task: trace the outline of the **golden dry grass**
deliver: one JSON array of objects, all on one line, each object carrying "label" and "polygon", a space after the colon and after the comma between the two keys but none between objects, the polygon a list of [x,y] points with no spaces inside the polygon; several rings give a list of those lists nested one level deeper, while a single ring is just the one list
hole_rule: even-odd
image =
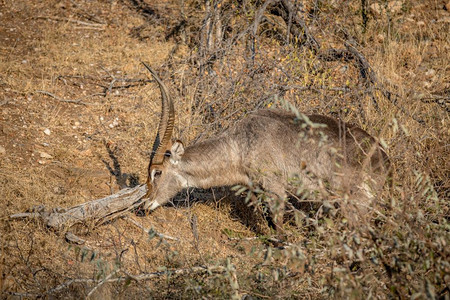
[{"label": "golden dry grass", "polygon": [[[236,213],[240,209],[230,197],[160,209],[145,217],[130,216],[145,227],[181,239],[177,242],[152,239],[129,221],[121,219],[94,229],[84,229],[85,246],[69,246],[62,236],[48,230],[37,221],[10,221],[8,216],[42,204],[49,208],[68,207],[113,193],[120,188],[106,166],[113,166],[105,145],[113,149],[123,174],[133,174],[143,183],[159,114],[159,92],[154,84],[124,81],[127,79],[149,79],[140,61],[156,66],[165,64],[175,43],[173,39],[164,40],[165,26],[149,26],[146,19],[135,11],[129,1],[43,1],[39,3],[6,0],[0,2],[0,147],[0,194],[1,200],[0,288],[3,297],[48,295],[50,290],[74,278],[100,279],[111,274],[120,263],[120,270],[131,274],[188,268],[199,265],[226,266],[228,258],[234,266],[224,274],[191,274],[187,276],[162,276],[151,281],[110,284],[99,289],[93,298],[196,298],[204,295],[210,298],[224,298],[247,294],[257,298],[325,297],[329,295],[355,297],[362,295],[350,290],[359,275],[345,273],[340,284],[335,284],[334,265],[342,260],[342,243],[330,249],[324,236],[330,235],[329,241],[338,241],[341,227],[323,226],[320,231],[292,227],[292,242],[302,241],[308,262],[290,259],[289,249],[269,256],[266,243],[260,240],[230,238],[245,238],[255,236],[254,223],[245,224],[252,210]],[[362,33],[358,9],[360,1],[350,1],[342,6],[332,0],[323,2],[321,18],[313,25],[328,30],[318,35],[324,47],[339,47],[343,40],[341,28],[361,42],[360,48],[385,86],[400,96],[396,106],[376,92],[379,109],[375,109],[369,97],[362,97],[360,101],[366,116],[362,118],[353,93],[321,93],[288,91],[285,97],[303,111],[339,114],[386,141],[390,157],[396,172],[397,189],[385,198],[394,198],[399,210],[408,206],[408,213],[416,212],[444,224],[436,239],[445,237],[445,221],[436,218],[448,219],[449,175],[450,165],[448,145],[450,133],[448,109],[450,82],[449,64],[450,58],[449,14],[442,1],[405,1],[402,9],[388,18],[386,14],[371,17],[366,33]],[[335,62],[323,65],[307,50],[281,47],[279,42],[268,39],[262,42],[261,57],[272,57],[301,85],[341,87],[356,87],[358,70],[349,64]],[[173,92],[177,109],[177,133],[187,142],[214,134],[220,126],[203,124],[202,110],[192,109],[198,83],[186,65],[180,64],[176,73],[162,76]],[[219,124],[227,127],[245,112],[245,108],[261,90],[261,86],[243,86],[236,91],[244,100],[231,103],[226,112],[240,111]],[[52,293],[57,297],[83,298],[97,283],[78,283]],[[436,208],[430,198],[419,197],[417,193],[427,194],[414,172],[429,176],[429,186],[438,194],[440,207]],[[373,267],[373,283],[385,287],[384,299],[389,292],[388,275]],[[176,12],[177,1],[160,1],[153,3],[160,11]],[[232,66],[243,64],[245,59],[236,51],[225,60]],[[216,66],[218,85],[227,86],[229,76]],[[388,222],[379,235],[387,237],[398,228]],[[205,92],[204,104],[221,106],[214,96]],[[413,273],[411,291],[426,290]],[[196,50],[183,46],[174,55],[182,58]],[[143,26],[148,38],[140,39],[132,32]],[[441,287],[449,284],[449,270],[445,268]],[[341,286],[341,295],[327,290],[328,286]],[[437,95],[445,99],[440,104],[426,100]],[[272,72],[274,79],[283,82],[283,72]],[[105,25],[86,26],[72,20]],[[197,239],[192,228],[192,219],[196,219]],[[59,100],[82,100],[84,105]],[[236,290],[232,279],[237,278],[239,286]],[[287,271],[286,276],[278,275],[279,270]],[[347,65],[348,71],[342,72],[342,65]],[[39,91],[51,92],[55,98]],[[423,120],[422,124],[412,118]]]}]

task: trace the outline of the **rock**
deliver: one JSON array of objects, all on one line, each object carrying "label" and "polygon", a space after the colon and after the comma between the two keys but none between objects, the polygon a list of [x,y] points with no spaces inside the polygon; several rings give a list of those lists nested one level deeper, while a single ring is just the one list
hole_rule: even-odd
[{"label": "rock", "polygon": [[118,120],[119,122],[119,118],[115,118],[111,124],[109,124],[109,127],[112,128],[116,127],[119,123]]},{"label": "rock", "polygon": [[45,152],[40,152],[40,157],[43,158],[48,159],[52,159],[53,157],[49,154]]},{"label": "rock", "polygon": [[418,21],[417,24],[419,26],[425,26],[425,22],[423,21]]},{"label": "rock", "polygon": [[0,146],[0,155],[5,155],[6,153],[6,149],[2,146]]},{"label": "rock", "polygon": [[429,79],[433,78],[436,74],[436,71],[433,69],[429,69],[429,70],[425,72],[425,76]]},{"label": "rock", "polygon": [[44,134],[48,135],[52,134],[51,133],[50,129],[46,128],[44,131]]}]

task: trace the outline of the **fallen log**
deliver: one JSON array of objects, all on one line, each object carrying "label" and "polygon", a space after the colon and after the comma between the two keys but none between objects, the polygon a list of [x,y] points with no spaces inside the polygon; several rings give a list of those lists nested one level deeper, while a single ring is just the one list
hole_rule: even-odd
[{"label": "fallen log", "polygon": [[29,212],[15,214],[10,216],[11,219],[26,218],[37,218],[42,220],[45,225],[55,230],[59,230],[66,229],[76,224],[88,224],[99,225],[116,218],[124,215],[131,210],[135,209],[142,203],[142,199],[146,193],[148,187],[144,184],[131,188],[125,188],[114,194],[103,198],[91,201],[66,209],[55,208],[50,211],[43,206],[36,207]]}]

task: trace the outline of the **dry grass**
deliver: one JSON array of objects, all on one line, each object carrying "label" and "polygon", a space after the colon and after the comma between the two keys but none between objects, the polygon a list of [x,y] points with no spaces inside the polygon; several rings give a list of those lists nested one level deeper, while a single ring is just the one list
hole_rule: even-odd
[{"label": "dry grass", "polygon": [[[0,286],[2,297],[84,297],[104,278],[169,270],[189,269],[195,266],[223,266],[227,271],[206,273],[193,271],[183,276],[165,274],[148,281],[132,280],[105,284],[92,294],[92,298],[225,298],[249,295],[255,298],[334,297],[358,298],[421,297],[447,296],[450,283],[449,248],[449,121],[450,57],[449,14],[442,1],[404,1],[402,9],[394,13],[371,14],[365,34],[361,27],[360,1],[321,1],[320,15],[309,24],[324,48],[342,48],[346,34],[359,42],[358,49],[366,56],[381,82],[398,96],[390,100],[375,92],[378,109],[359,83],[357,68],[350,62],[322,62],[307,48],[284,44],[278,36],[280,29],[269,30],[261,35],[254,65],[250,67],[248,48],[239,43],[206,73],[201,75],[193,62],[199,50],[193,46],[203,17],[203,2],[186,1],[186,16],[195,20],[187,29],[192,38],[172,53],[177,38],[163,38],[181,14],[178,1],[146,1],[164,16],[155,20],[138,11],[130,1],[44,1],[0,1],[0,151],[0,210]],[[145,217],[130,216],[144,226],[180,239],[175,241],[151,237],[127,220],[121,219],[94,229],[80,228],[79,234],[88,241],[82,246],[71,246],[59,235],[46,229],[37,221],[10,221],[7,216],[42,204],[49,208],[73,206],[117,191],[119,187],[108,166],[143,182],[159,113],[159,92],[156,86],[145,81],[148,77],[139,61],[146,61],[157,68],[172,91],[177,109],[177,134],[187,143],[213,135],[257,107],[276,105],[277,85],[310,86],[314,89],[288,89],[283,96],[302,111],[338,116],[355,123],[386,142],[395,171],[395,189],[385,192],[381,198],[391,202],[372,223],[359,229],[350,228],[338,217],[305,218],[299,221],[304,227],[297,227],[293,221],[286,225],[293,246],[281,250],[273,249],[262,239],[252,239],[261,223],[251,210],[227,197],[162,208]],[[249,10],[243,18],[236,17],[230,35],[252,20],[252,4],[248,2]],[[121,168],[114,167],[106,146],[112,149]],[[67,284],[70,279],[97,280]],[[60,100],[77,100],[83,103],[69,103]],[[317,1],[305,1],[308,8]]]}]

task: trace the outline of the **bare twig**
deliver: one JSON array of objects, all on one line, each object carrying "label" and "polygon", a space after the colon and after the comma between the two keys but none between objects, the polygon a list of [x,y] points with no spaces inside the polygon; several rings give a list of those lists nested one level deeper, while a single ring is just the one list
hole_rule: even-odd
[{"label": "bare twig", "polygon": [[339,87],[319,86],[311,86],[291,85],[284,85],[274,84],[274,86],[283,90],[289,90],[291,89],[304,91],[305,90],[309,90],[318,92],[321,90],[335,91],[344,92],[351,92],[352,90],[351,88],[347,87]]},{"label": "bare twig", "polygon": [[[165,15],[157,11],[157,9],[149,5],[146,1],[140,0],[136,0],[134,1],[129,1],[130,3],[129,6],[141,14],[141,16],[147,19],[147,21],[158,21],[164,23],[165,23]],[[128,1],[125,2],[126,4]]]},{"label": "bare twig", "polygon": [[257,39],[258,35],[257,34],[259,25],[264,14],[264,13],[269,5],[273,3],[276,0],[266,0],[266,1],[258,10],[255,16],[253,24],[253,29],[252,48],[252,60],[254,60],[256,52],[257,45]]},{"label": "bare twig", "polygon": [[71,232],[66,232],[65,237],[65,239],[69,242],[74,244],[81,245],[85,244],[86,240],[80,238]]},{"label": "bare twig", "polygon": [[257,237],[252,237],[236,238],[228,237],[229,240],[234,241],[249,241],[262,239],[261,237],[255,236]]},{"label": "bare twig", "polygon": [[[110,276],[101,281],[97,288],[102,285],[106,283],[116,283],[125,281],[131,279],[135,281],[144,281],[156,278],[167,275],[180,275],[196,273],[222,273],[226,271],[226,268],[221,266],[209,266],[205,267],[201,266],[196,267],[161,271],[149,273],[144,273],[136,275],[131,275],[124,272],[126,276],[122,276],[114,278],[112,278],[112,275],[117,274],[119,270],[115,272]],[[79,283],[91,284],[99,282],[93,279],[71,279],[63,283],[48,291],[47,294],[50,295],[70,287],[72,284]]]},{"label": "bare twig", "polygon": [[372,85],[378,82],[375,74],[364,55],[348,42],[345,42],[346,49],[328,49],[319,53],[318,58],[325,61],[335,61],[341,59],[345,61],[349,61],[354,60],[360,72],[360,76],[365,82],[366,86]]},{"label": "bare twig", "polygon": [[288,246],[292,246],[293,244],[290,243],[276,238],[275,237],[255,236],[257,237],[252,237],[234,238],[228,237],[229,240],[234,241],[251,241],[256,240],[267,241],[274,244],[281,245],[282,245],[282,247]]},{"label": "bare twig", "polygon": [[30,218],[38,218],[42,216],[39,212],[32,212],[30,213],[19,213],[11,215],[10,218],[13,219]]},{"label": "bare twig", "polygon": [[77,9],[82,11],[82,14],[78,13],[78,15],[80,15],[87,18],[87,19],[99,24],[106,24],[106,21],[99,19],[99,17],[97,15],[89,13],[89,12],[82,8],[76,1],[72,0],[69,2],[71,2],[73,6],[77,7]]},{"label": "bare twig", "polygon": [[19,297],[19,299],[26,298],[39,298],[40,295],[31,293],[26,293],[10,292],[6,292],[6,294],[17,297]]},{"label": "bare twig", "polygon": [[366,85],[372,84],[370,85],[374,85],[379,82],[378,81],[374,71],[372,69],[364,55],[348,42],[345,42],[345,46],[347,50],[351,55],[356,62],[362,79],[366,81]]},{"label": "bare twig", "polygon": [[[302,36],[304,39],[307,45],[312,51],[316,52],[320,49],[320,45],[315,38],[311,33],[303,20],[298,16],[296,8],[291,2],[290,0],[281,0],[282,5],[285,10],[288,14],[281,14],[286,24],[290,23],[297,26],[290,26],[291,33],[295,36],[298,37]],[[297,28],[300,27],[300,30]],[[290,17],[292,18],[290,21]]]},{"label": "bare twig", "polygon": [[147,234],[153,233],[157,236],[164,239],[179,241],[181,239],[167,235],[157,232],[152,228],[153,229],[147,229],[143,227],[140,223],[129,217],[125,216],[122,217],[122,218],[127,221],[133,224],[144,231]]},{"label": "bare twig", "polygon": [[83,105],[86,106],[90,104],[87,104],[89,103],[83,102],[84,99],[96,96],[103,96],[106,94],[102,93],[97,93],[90,95],[84,97],[79,99],[74,100],[68,99],[63,99],[47,91],[43,91],[39,90],[40,91],[35,91],[35,93],[39,93],[44,94],[53,98],[57,100],[62,102],[71,103],[79,105]]},{"label": "bare twig", "polygon": [[105,28],[92,27],[88,26],[78,26],[74,27],[74,29],[81,30],[105,30]]},{"label": "bare twig", "polygon": [[34,17],[34,19],[40,19],[58,21],[63,21],[76,24],[78,25],[87,26],[93,29],[92,27],[94,27],[97,29],[104,29],[105,25],[106,24],[93,23],[82,21],[70,18],[65,17],[49,16],[36,16],[38,17]]},{"label": "bare twig", "polygon": [[345,61],[354,60],[359,70],[361,79],[363,80],[368,92],[369,92],[373,103],[376,109],[378,110],[378,104],[372,92],[373,90],[377,90],[405,115],[411,118],[420,124],[424,124],[424,121],[420,119],[408,112],[401,106],[397,103],[397,99],[401,98],[401,96],[388,90],[378,78],[368,62],[364,55],[348,42],[345,42],[346,49],[329,49],[319,54],[317,58],[327,61],[333,61],[341,59]]},{"label": "bare twig", "polygon": [[432,95],[428,97],[418,97],[421,102],[426,103],[433,103],[437,104],[447,112],[450,112],[450,97],[440,96],[436,95]]},{"label": "bare twig", "polygon": [[200,273],[204,272],[211,273],[222,273],[226,271],[226,268],[221,266],[210,266],[206,267],[200,266],[195,267],[182,269],[170,270],[160,272],[156,272],[144,274],[141,274],[133,277],[134,280],[138,281],[142,281],[147,280],[166,275],[180,275],[194,273]]},{"label": "bare twig", "polygon": [[112,272],[101,281],[87,294],[86,299],[89,299],[96,290],[103,285],[109,280],[116,274],[121,271],[118,269]]}]

